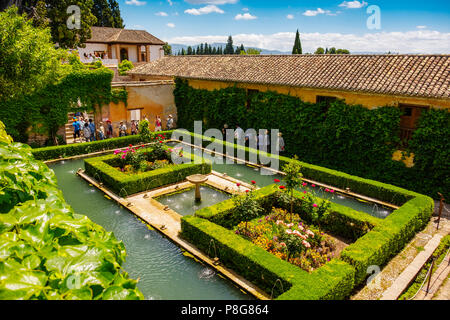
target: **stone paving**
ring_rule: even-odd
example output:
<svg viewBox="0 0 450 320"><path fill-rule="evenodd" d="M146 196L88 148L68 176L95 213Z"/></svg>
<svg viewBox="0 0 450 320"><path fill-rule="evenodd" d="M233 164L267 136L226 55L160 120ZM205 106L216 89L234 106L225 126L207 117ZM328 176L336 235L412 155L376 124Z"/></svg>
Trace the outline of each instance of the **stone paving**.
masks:
<svg viewBox="0 0 450 320"><path fill-rule="evenodd" d="M424 257L431 255L430 250L434 251L435 239L427 248L427 244L433 239L435 235L439 238L450 233L450 205L446 204L440 221L439 230L436 230L437 222L437 214L439 207L439 202L435 202L435 213L426 228L417 234L400 253L393 258L370 283L354 294L350 299L359 300L376 300L381 299L385 293L384 299L396 299L413 279L423 265L418 262L419 260L423 261ZM385 292L390 289L391 291Z"/></svg>

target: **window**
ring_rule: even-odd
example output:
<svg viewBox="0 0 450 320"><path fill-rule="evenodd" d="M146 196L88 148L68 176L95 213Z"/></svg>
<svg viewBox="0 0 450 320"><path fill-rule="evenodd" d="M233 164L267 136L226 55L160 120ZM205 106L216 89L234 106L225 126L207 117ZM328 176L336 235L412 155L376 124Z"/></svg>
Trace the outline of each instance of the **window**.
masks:
<svg viewBox="0 0 450 320"><path fill-rule="evenodd" d="M408 142L411 138L413 133L417 126L421 113L425 110L429 108L428 106L411 105L403 104L399 104L399 108L403 111L401 118L400 125L400 136L403 146L406 146Z"/></svg>
<svg viewBox="0 0 450 320"><path fill-rule="evenodd" d="M131 114L131 121L135 120L140 121L141 119L141 109L133 109L135 110L130 110Z"/></svg>
<svg viewBox="0 0 450 320"><path fill-rule="evenodd" d="M319 104L323 103L328 107L334 102L337 100L337 97L329 96L317 96L316 99L316 103Z"/></svg>

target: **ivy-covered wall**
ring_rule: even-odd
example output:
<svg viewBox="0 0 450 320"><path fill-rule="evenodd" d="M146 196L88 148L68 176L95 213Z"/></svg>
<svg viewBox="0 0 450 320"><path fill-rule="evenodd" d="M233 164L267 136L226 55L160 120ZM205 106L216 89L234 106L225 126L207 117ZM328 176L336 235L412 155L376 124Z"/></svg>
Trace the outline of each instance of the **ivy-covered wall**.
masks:
<svg viewBox="0 0 450 320"><path fill-rule="evenodd" d="M186 80L177 79L174 93L178 116L178 127L192 131L195 119L203 121L203 128L222 128L225 123L234 129L237 124L243 128L267 129L276 128L282 132L286 145L286 150L289 156L296 155L303 161L331 168L355 175L388 183L429 195L436 198L439 191L448 197L450 188L450 169L448 164L450 145L450 116L447 110L431 110L424 113L410 143L409 151L415 154L415 167L407 168L402 162L392 160L392 154L397 148L399 140L399 129L401 112L400 108L387 106L374 109L369 109L356 105L348 105L342 101L336 101L329 108L324 104L317 104L305 102L296 97L269 91L247 94L247 90L236 86L213 90L193 89Z"/></svg>
<svg viewBox="0 0 450 320"><path fill-rule="evenodd" d="M68 122L67 113L78 107L78 102L80 102L83 110L89 111L99 107L112 101L117 102L126 100L126 94L121 89L111 90L111 82L113 75L113 71L102 67L97 69L91 70L84 68L77 70L73 70L66 75L57 83L48 85L43 89L21 97L4 101L0 101L0 119L5 123L7 132L17 141L27 142L30 126L34 132L46 135L52 138L60 127Z"/></svg>

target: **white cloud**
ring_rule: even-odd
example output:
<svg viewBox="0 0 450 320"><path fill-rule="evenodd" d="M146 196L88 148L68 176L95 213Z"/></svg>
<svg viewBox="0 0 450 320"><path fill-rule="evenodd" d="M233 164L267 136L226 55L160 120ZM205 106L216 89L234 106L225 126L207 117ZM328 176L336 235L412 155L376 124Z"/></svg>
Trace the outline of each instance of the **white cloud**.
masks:
<svg viewBox="0 0 450 320"><path fill-rule="evenodd" d="M165 17L169 15L165 12L158 12L154 14L158 16L162 16Z"/></svg>
<svg viewBox="0 0 450 320"><path fill-rule="evenodd" d="M234 19L237 20L252 20L257 19L257 17L250 14L251 13L246 13L244 14L237 14Z"/></svg>
<svg viewBox="0 0 450 320"><path fill-rule="evenodd" d="M185 2L192 4L211 4L215 5L230 4L234 4L238 2L238 0L185 0Z"/></svg>
<svg viewBox="0 0 450 320"><path fill-rule="evenodd" d="M243 8L242 10L246 12L250 11L249 10L248 8Z"/></svg>
<svg viewBox="0 0 450 320"><path fill-rule="evenodd" d="M415 27L418 29L426 29L427 27L428 26L420 25Z"/></svg>
<svg viewBox="0 0 450 320"><path fill-rule="evenodd" d="M173 2L171 0L167 0L167 1L171 7L173 4Z"/></svg>
<svg viewBox="0 0 450 320"><path fill-rule="evenodd" d="M146 1L132 0L127 0L124 2L128 5L132 5L141 6L146 5Z"/></svg>
<svg viewBox="0 0 450 320"><path fill-rule="evenodd" d="M356 0L354 1L345 1L338 6L340 7L344 7L348 9L358 9L368 5L368 3L364 1L360 2Z"/></svg>
<svg viewBox="0 0 450 320"><path fill-rule="evenodd" d="M195 15L200 15L212 13L214 12L222 14L224 13L224 11L214 5L207 5L207 6L197 9L194 8L185 10L184 12L188 14Z"/></svg>
<svg viewBox="0 0 450 320"><path fill-rule="evenodd" d="M324 10L320 8L317 8L317 10L308 10L303 13L303 15L308 16L317 16L319 14L333 15L337 15L337 13L333 13L329 10Z"/></svg>
<svg viewBox="0 0 450 320"><path fill-rule="evenodd" d="M450 52L450 33L442 33L438 31L424 30L415 30L406 32L387 32L369 33L361 35L334 33L300 33L303 50L305 52L313 52L319 47L329 47L344 48L354 52L375 52L384 53L388 51L402 53L446 53ZM291 52L295 37L295 33L291 32L282 32L273 34L241 34L233 35L233 39L235 43L243 43L245 47L255 47L286 52ZM173 43L191 45L208 42L209 43L226 43L227 36L219 35L211 35L207 36L192 36L176 37L169 40L169 43Z"/></svg>
<svg viewBox="0 0 450 320"><path fill-rule="evenodd" d="M294 19L294 15L290 14L289 13L286 17L286 18L291 20Z"/></svg>
<svg viewBox="0 0 450 320"><path fill-rule="evenodd" d="M175 24L173 23L167 23L167 26L171 28L175 28Z"/></svg>

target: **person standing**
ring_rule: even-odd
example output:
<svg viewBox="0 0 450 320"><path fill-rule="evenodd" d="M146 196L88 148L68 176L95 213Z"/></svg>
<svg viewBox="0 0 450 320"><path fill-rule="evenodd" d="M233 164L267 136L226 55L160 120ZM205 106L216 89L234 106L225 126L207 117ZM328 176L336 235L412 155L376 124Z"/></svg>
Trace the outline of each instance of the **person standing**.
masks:
<svg viewBox="0 0 450 320"><path fill-rule="evenodd" d="M76 142L76 138L77 136L80 140L81 143L80 124L80 122L76 119L78 118L74 118L72 124L74 128L74 132L73 136L74 138L74 142Z"/></svg>
<svg viewBox="0 0 450 320"><path fill-rule="evenodd" d="M279 132L278 135L277 145L275 150L277 151L279 155L283 155L285 150L285 143L281 132Z"/></svg>
<svg viewBox="0 0 450 320"><path fill-rule="evenodd" d="M90 137L90 141L96 141L96 129L95 124L92 119L89 119L89 128L91 133Z"/></svg>
<svg viewBox="0 0 450 320"><path fill-rule="evenodd" d="M137 133L137 128L135 120L132 120L131 123L131 135L136 135Z"/></svg>
<svg viewBox="0 0 450 320"><path fill-rule="evenodd" d="M155 125L155 132L158 131L162 131L162 122L159 116L156 116Z"/></svg>
<svg viewBox="0 0 450 320"><path fill-rule="evenodd" d="M119 131L119 137L122 137L127 135L127 128L123 121L120 122Z"/></svg>
<svg viewBox="0 0 450 320"><path fill-rule="evenodd" d="M103 122L100 122L99 128L98 130L99 138L100 140L104 140L105 138L105 129L103 125Z"/></svg>
<svg viewBox="0 0 450 320"><path fill-rule="evenodd" d="M112 138L113 136L113 129L111 121L108 118L107 123L107 128L106 132L107 138Z"/></svg>
<svg viewBox="0 0 450 320"><path fill-rule="evenodd" d="M166 123L167 130L171 130L173 127L173 118L171 114L170 113L167 119L167 125Z"/></svg>
<svg viewBox="0 0 450 320"><path fill-rule="evenodd" d="M84 123L83 133L84 135L85 142L89 142L91 134L91 133L88 123Z"/></svg>
<svg viewBox="0 0 450 320"><path fill-rule="evenodd" d="M226 141L226 130L228 129L228 125L226 124L225 123L222 129L222 133L223 139L221 140Z"/></svg>

